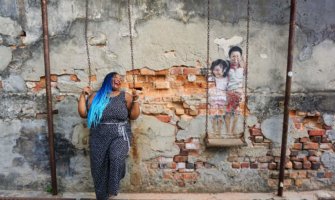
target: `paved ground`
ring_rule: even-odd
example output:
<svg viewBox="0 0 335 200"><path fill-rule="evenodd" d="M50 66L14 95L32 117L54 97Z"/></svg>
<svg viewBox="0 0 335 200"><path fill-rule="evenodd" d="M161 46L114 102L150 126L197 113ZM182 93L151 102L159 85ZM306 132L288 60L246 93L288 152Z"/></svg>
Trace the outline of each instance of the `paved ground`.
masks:
<svg viewBox="0 0 335 200"><path fill-rule="evenodd" d="M122 193L118 195L117 200L335 200L335 191L317 190L319 191L294 192L290 191L284 192L284 197L279 197L272 193ZM35 191L16 191L0 190L0 200L29 199L49 199L47 200L56 199L68 199L83 200L94 199L94 193L64 193L53 196L47 193Z"/></svg>

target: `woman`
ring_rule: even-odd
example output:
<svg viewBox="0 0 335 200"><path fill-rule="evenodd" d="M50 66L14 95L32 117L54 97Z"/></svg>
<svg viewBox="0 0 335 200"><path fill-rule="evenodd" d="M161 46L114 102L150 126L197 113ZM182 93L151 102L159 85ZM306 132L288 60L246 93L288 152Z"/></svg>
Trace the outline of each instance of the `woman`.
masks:
<svg viewBox="0 0 335 200"><path fill-rule="evenodd" d="M88 86L84 88L79 98L78 111L82 118L87 118L88 126L90 129L90 148L91 170L94 183L96 196L97 200L105 200L118 194L119 184L120 180L125 177L125 169L126 171L125 160L130 149L131 133L131 129L129 121L137 119L140 113L139 102L138 103L139 97L136 93L136 90L133 90L133 95L120 90L122 79L118 73L112 72L105 77L101 87L96 93L91 94L91 90ZM87 100L85 95L89 96Z"/></svg>

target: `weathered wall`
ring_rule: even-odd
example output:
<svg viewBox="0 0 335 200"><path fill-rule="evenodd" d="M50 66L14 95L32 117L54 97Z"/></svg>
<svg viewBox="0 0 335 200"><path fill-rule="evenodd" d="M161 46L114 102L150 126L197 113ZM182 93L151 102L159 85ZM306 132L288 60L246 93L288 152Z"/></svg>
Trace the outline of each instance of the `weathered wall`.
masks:
<svg viewBox="0 0 335 200"><path fill-rule="evenodd" d="M204 124L205 80L199 69L205 65L206 47L206 1L195 0L183 1L134 1L132 8L135 60L138 86L142 88L142 116L132 125L135 135L131 154L128 160L128 173L123 183L123 191L205 191L210 192L237 191L268 191L276 187L281 129L283 95L285 82L289 12L289 1L265 0L251 0L250 45L248 84L249 108L248 126L250 130L245 133L247 146L238 148L206 149L204 145ZM48 148L46 134L45 80L42 50L40 0L0 0L0 131L0 189L45 189L49 183ZM295 49L291 121L287 170L285 187L292 189L313 189L335 187L335 161L334 144L335 80L333 70L335 64L334 19L335 2L331 0L298 0L298 6ZM78 92L89 82L84 37L85 0L51 0L48 6L51 55L52 89L54 97L57 168L59 188L63 191L92 191L88 151L88 135L84 120L80 119L76 111ZM91 59L93 68L93 84L96 89L107 72L116 71L124 74L131 69L126 1L90 1L89 30ZM228 47L235 44L245 47L246 35L246 1L212 0L210 54L211 60L226 57ZM128 72L126 87L132 80Z"/></svg>

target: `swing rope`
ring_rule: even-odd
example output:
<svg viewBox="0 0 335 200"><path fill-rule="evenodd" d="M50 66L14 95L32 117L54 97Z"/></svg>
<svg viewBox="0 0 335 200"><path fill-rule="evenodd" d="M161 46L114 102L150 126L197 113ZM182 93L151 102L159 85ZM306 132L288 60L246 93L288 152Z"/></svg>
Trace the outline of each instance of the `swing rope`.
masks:
<svg viewBox="0 0 335 200"><path fill-rule="evenodd" d="M88 22L89 0L86 0L85 11L85 26L84 33L86 50L88 67L88 74L89 84L87 85L91 86L91 81L92 71L90 55L89 47L88 42ZM130 47L131 63L133 83L133 88L135 88L135 75L134 68L135 70L134 63L134 57L133 38L132 30L131 11L130 0L127 1L128 5L128 11L129 29Z"/></svg>
<svg viewBox="0 0 335 200"><path fill-rule="evenodd" d="M250 0L248 0L247 3L247 25L246 46L246 57L244 75L244 95L245 99L243 111L243 115L244 119L243 124L243 135L241 139L243 140L243 143L245 143L244 133L245 133L247 127L246 120L246 116L248 101L247 89L248 85L248 66L249 52L250 22ZM207 66L206 79L206 114L205 129L207 139L208 137L208 126L209 110L208 105L209 107L209 83L208 79L209 73L209 53L210 33L210 0L207 0L207 55L206 62Z"/></svg>
<svg viewBox="0 0 335 200"><path fill-rule="evenodd" d="M88 2L89 4L88 0L86 0L86 4L85 19L85 28L84 33L86 49L87 58L88 66L88 80L89 84L88 84L91 88L91 74L92 76L91 64L89 48L88 43L88 32L87 34L88 30Z"/></svg>
<svg viewBox="0 0 335 200"><path fill-rule="evenodd" d="M207 0L207 47L206 62L207 68L205 78L206 76L206 122L205 120L206 125L205 128L206 136L208 139L208 127L209 109L208 110L209 102L209 82L208 78L209 74L209 55L210 33L210 0Z"/></svg>
<svg viewBox="0 0 335 200"><path fill-rule="evenodd" d="M132 76L133 82L133 89L135 89L135 76L134 67L135 69L134 64L134 54L133 43L132 26L131 15L130 0L126 1L128 2L128 12L129 28L129 35L130 43L130 47L131 55L130 53L131 59Z"/></svg>
<svg viewBox="0 0 335 200"><path fill-rule="evenodd" d="M244 73L245 77L244 84L244 95L245 99L243 112L244 118L243 128L243 132L244 134L247 128L246 120L246 116L248 101L247 89L248 87L248 68L249 50L249 45L250 21L250 0L248 0L247 3L247 28L246 45L246 52L245 69Z"/></svg>

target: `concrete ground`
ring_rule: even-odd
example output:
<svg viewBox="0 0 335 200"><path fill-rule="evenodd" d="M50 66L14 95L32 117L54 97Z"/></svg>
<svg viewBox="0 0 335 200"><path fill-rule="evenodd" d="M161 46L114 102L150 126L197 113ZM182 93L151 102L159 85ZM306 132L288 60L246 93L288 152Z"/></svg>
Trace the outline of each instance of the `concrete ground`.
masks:
<svg viewBox="0 0 335 200"><path fill-rule="evenodd" d="M285 191L283 197L279 197L274 193L122 193L118 195L116 199L121 200L335 200L335 191L317 190L319 191L307 191L303 192ZM29 199L67 199L86 200L95 198L94 193L63 193L53 196L48 193L35 191L16 191L0 190L0 200Z"/></svg>

